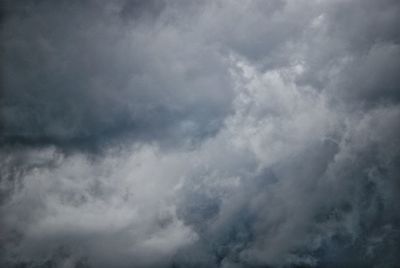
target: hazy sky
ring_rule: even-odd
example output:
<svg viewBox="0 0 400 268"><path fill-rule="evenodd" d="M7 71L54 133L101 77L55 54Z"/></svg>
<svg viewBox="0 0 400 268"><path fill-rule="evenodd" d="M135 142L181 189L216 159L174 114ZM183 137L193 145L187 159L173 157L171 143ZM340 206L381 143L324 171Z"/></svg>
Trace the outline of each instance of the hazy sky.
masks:
<svg viewBox="0 0 400 268"><path fill-rule="evenodd" d="M400 260L400 158L400 3L396 0L118 0L26 0L22 1L4 0L1 5L0 180L0 267L127 268L196 267L203 268L306 267L398 267Z"/></svg>

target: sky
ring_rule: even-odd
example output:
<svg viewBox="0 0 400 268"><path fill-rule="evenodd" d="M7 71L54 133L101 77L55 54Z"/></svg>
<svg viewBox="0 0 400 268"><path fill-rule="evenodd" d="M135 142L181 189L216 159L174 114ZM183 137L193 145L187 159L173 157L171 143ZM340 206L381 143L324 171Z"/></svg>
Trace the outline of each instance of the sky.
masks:
<svg viewBox="0 0 400 268"><path fill-rule="evenodd" d="M316 267L398 267L400 244L400 3L396 0L86 0L25 0L19 1L3 0L0 14L1 61L0 116L0 267L25 268L118 268L205 267L209 268Z"/></svg>

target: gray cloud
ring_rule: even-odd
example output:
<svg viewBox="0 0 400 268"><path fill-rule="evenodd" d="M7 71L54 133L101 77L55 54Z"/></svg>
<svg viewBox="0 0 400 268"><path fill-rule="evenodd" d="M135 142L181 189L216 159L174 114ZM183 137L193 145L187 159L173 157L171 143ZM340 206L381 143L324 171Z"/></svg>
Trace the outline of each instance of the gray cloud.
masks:
<svg viewBox="0 0 400 268"><path fill-rule="evenodd" d="M31 144L45 144L50 142L63 145L83 144L126 134L142 139L163 139L161 132L165 132L171 141L175 135L182 139L190 135L206 136L214 132L229 109L229 104L232 98L226 67L218 52L196 40L194 34L160 23L149 27L136 21L126 22L119 17L121 10L114 7L117 3L106 4L104 8L94 3L83 6L66 3L58 5L45 2L26 7L25 13L12 16L3 24L4 48L4 85L2 113L5 143L16 141Z"/></svg>
<svg viewBox="0 0 400 268"><path fill-rule="evenodd" d="M2 89L0 103L1 128L0 141L0 266L13 267L384 267L397 267L400 236L399 180L400 118L398 69L400 65L398 20L400 7L397 1L279 1L116 1L39 1L5 2L2 14Z"/></svg>

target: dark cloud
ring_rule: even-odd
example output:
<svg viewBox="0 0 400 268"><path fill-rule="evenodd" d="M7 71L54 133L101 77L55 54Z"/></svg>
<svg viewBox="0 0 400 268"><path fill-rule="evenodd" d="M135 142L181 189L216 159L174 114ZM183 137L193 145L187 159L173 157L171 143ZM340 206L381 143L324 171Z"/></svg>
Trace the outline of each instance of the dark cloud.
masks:
<svg viewBox="0 0 400 268"><path fill-rule="evenodd" d="M121 16L125 17L128 19L140 20L149 19L157 19L160 15L163 10L166 6L166 3L163 1L156 1L152 0L148 1L132 0L134 1L126 1L123 5L121 9Z"/></svg>
<svg viewBox="0 0 400 268"><path fill-rule="evenodd" d="M123 22L111 3L102 8L97 5L57 4L44 2L29 6L22 17L12 16L3 25L4 54L3 93L2 107L3 143L20 142L29 145L52 143L59 145L82 145L86 143L105 140L128 133L136 138L149 140L162 139L164 135L171 139L187 139L187 131L201 137L215 132L223 117L228 113L232 95L225 64L217 52L199 43L184 44L195 36L163 25L156 26L166 30L144 29L139 25ZM132 5L140 11L147 12L151 4L141 5L130 2L125 5Z"/></svg>
<svg viewBox="0 0 400 268"><path fill-rule="evenodd" d="M398 21L400 5L392 0L257 1L134 1L115 0L107 1L4 1L1 14L2 70L0 109L0 267L301 267L395 267L399 264L400 232L400 140L399 71L400 66Z"/></svg>

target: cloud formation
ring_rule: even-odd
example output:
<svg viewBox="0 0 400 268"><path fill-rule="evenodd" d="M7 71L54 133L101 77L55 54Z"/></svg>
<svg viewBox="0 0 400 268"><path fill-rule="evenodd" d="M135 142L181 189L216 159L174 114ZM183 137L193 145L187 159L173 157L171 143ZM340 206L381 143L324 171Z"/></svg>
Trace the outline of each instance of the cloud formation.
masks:
<svg viewBox="0 0 400 268"><path fill-rule="evenodd" d="M1 21L2 53L2 89L0 103L1 132L0 137L0 266L11 267L224 267L397 267L400 242L400 113L398 72L400 68L400 4L394 0L237 1L136 1L115 0L111 1L5 1Z"/></svg>

